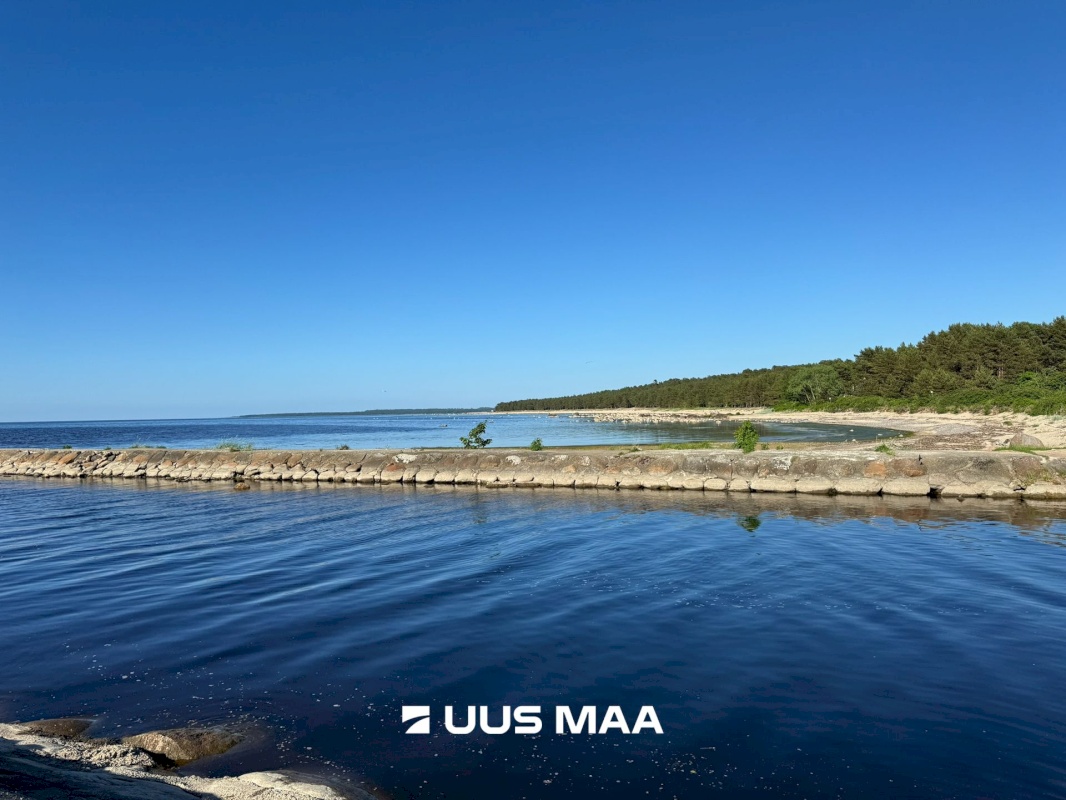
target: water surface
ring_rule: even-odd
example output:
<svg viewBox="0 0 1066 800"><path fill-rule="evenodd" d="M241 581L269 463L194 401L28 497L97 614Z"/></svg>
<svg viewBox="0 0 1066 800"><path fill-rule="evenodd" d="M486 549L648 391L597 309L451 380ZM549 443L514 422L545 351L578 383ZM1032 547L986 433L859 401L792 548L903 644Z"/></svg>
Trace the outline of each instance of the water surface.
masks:
<svg viewBox="0 0 1066 800"><path fill-rule="evenodd" d="M464 487L258 486L249 491L149 483L0 479L0 718L21 719L100 713L100 735L115 735L195 721L246 720L268 727L274 739L198 769L251 769L318 764L331 773L358 776L393 798L734 797L1062 797L1066 765L1066 523L1062 506L945 501L550 490L481 491ZM630 714L654 704L665 729L663 736L495 736L403 736L399 705L620 705Z"/></svg>
<svg viewBox="0 0 1066 800"><path fill-rule="evenodd" d="M176 420L0 423L0 448L59 448L68 445L76 449L127 447L136 444L177 448L212 448L224 441L235 441L263 449L334 449L342 445L360 449L460 446L459 438L480 421L487 421L487 437L492 438L492 446L526 447L537 437L547 446L613 444L644 444L693 441L731 441L738 423L724 422L650 424L646 423L596 422L586 417L564 415L420 414L392 414L388 415L325 415L321 416ZM760 434L766 442L871 440L900 433L888 429L835 425L758 423Z"/></svg>

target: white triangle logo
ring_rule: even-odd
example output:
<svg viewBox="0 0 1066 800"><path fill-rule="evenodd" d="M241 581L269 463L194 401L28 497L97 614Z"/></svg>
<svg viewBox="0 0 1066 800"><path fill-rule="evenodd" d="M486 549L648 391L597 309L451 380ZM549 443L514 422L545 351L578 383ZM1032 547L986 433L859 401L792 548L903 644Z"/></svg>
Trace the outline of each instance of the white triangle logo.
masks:
<svg viewBox="0 0 1066 800"><path fill-rule="evenodd" d="M416 720L406 729L406 734L430 734L430 706L402 706L402 722L407 722L411 720Z"/></svg>

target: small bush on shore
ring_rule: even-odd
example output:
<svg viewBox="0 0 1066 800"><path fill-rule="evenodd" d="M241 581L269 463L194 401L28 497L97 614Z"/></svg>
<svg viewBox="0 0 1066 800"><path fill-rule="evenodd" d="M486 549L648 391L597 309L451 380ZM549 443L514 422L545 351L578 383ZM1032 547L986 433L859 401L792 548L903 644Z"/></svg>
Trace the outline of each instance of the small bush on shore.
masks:
<svg viewBox="0 0 1066 800"><path fill-rule="evenodd" d="M463 436L459 437L464 448L469 449L480 449L488 446L492 440L483 437L486 430L487 423L483 421L470 430L467 436Z"/></svg>
<svg viewBox="0 0 1066 800"><path fill-rule="evenodd" d="M543 449L543 444L541 438L537 437L532 441L530 446L530 450L535 451L539 451Z"/></svg>
<svg viewBox="0 0 1066 800"><path fill-rule="evenodd" d="M750 453L755 450L759 442L759 435L757 430L750 420L744 422L739 426L734 435L735 447L740 449L745 453Z"/></svg>
<svg viewBox="0 0 1066 800"><path fill-rule="evenodd" d="M215 449L233 452L250 451L254 449L254 445L251 443L244 443L233 440L220 441Z"/></svg>

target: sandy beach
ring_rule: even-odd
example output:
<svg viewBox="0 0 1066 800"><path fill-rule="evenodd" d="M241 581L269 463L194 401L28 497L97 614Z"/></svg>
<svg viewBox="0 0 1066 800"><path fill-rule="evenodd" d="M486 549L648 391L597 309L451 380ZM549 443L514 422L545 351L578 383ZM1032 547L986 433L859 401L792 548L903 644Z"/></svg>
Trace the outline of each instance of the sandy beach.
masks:
<svg viewBox="0 0 1066 800"><path fill-rule="evenodd" d="M738 409L734 408L680 410L634 408L629 409L595 409L557 412L563 414L589 417L599 421L658 423L667 422L700 422L708 419L727 420L751 420L755 422L813 423L891 428L913 434L908 440L907 449L968 450L992 450L1008 446L1013 438L1020 433L1035 437L1041 444L1031 446L1066 450L1066 416L1032 416L1015 413L984 414L971 412L943 414L931 412L777 412L767 408ZM855 449L855 443L803 443L802 449L834 450ZM542 412L498 412L503 413L546 413ZM875 447L877 443L867 443L863 446Z"/></svg>

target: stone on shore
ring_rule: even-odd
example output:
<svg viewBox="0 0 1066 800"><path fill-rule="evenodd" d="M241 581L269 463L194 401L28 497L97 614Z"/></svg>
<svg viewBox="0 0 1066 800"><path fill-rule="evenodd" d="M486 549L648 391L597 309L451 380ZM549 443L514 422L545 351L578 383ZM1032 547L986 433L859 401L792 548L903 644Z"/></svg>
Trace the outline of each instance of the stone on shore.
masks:
<svg viewBox="0 0 1066 800"><path fill-rule="evenodd" d="M329 785L323 784L318 776L307 776L291 771L273 771L249 773L240 776L240 780L265 789L274 789L297 794L317 800L364 800L373 800L372 795L362 790L346 787L343 794Z"/></svg>
<svg viewBox="0 0 1066 800"><path fill-rule="evenodd" d="M1041 448L1045 446L1043 441L1036 437L1023 432L1019 432L1009 440L1009 446L1014 447Z"/></svg>
<svg viewBox="0 0 1066 800"><path fill-rule="evenodd" d="M217 800L373 800L373 795L347 782L284 771L251 773L237 777L207 778L158 770L156 763L148 753L136 747L93 740L42 735L31 732L31 728L73 731L79 726L65 724L76 720L60 719L21 724L0 724L0 800L191 800L198 798Z"/></svg>
<svg viewBox="0 0 1066 800"><path fill-rule="evenodd" d="M93 724L94 720L90 718L59 718L39 720L23 723L18 726L23 733L62 738L76 738L80 736Z"/></svg>
<svg viewBox="0 0 1066 800"><path fill-rule="evenodd" d="M160 755L179 765L185 764L209 756L224 753L240 742L242 738L237 734L223 728L187 728L158 731L135 735L122 739L122 744L139 748L153 754Z"/></svg>

